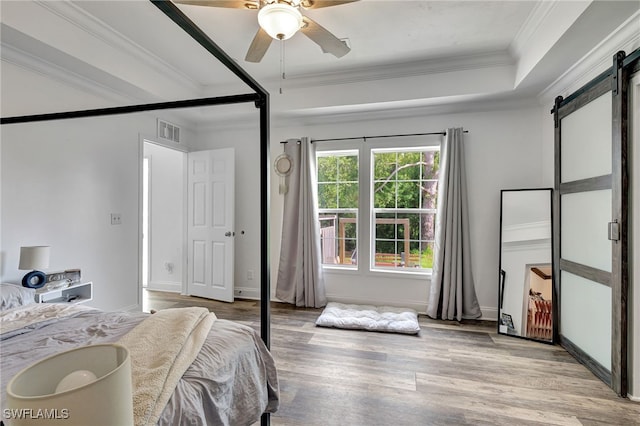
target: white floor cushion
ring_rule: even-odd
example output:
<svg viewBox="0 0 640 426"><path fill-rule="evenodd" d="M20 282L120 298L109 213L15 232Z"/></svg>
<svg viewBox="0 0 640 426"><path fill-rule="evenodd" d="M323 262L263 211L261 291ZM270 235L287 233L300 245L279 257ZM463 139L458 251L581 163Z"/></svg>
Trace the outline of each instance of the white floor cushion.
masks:
<svg viewBox="0 0 640 426"><path fill-rule="evenodd" d="M411 309L383 306L379 307L368 305L362 305L344 304L333 302L329 302L316 322L317 326L374 331L399 333L410 334L417 334L420 329L417 318L417 313Z"/></svg>

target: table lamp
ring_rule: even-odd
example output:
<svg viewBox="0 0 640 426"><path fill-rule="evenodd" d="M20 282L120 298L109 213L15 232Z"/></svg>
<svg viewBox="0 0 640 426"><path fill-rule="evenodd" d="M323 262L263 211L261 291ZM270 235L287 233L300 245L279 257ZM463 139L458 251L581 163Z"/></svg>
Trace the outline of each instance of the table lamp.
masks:
<svg viewBox="0 0 640 426"><path fill-rule="evenodd" d="M39 288L45 285L46 281L46 275L38 269L44 269L49 267L50 246L28 246L20 248L19 270L32 270L23 277L22 285L29 288Z"/></svg>
<svg viewBox="0 0 640 426"><path fill-rule="evenodd" d="M99 344L77 348L50 356L22 370L11 379L7 386L6 406L3 420L7 426L41 425L88 426L103 426L111 425L126 426L133 425L133 408L131 370L131 363L128 350L123 346L116 344Z"/></svg>

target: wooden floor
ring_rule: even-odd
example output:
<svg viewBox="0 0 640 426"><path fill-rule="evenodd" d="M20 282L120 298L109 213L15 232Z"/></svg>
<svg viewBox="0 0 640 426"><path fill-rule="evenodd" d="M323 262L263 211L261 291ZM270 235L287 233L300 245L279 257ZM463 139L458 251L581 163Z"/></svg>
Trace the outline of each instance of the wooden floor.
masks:
<svg viewBox="0 0 640 426"><path fill-rule="evenodd" d="M420 316L420 334L415 336L320 328L313 325L322 309L300 309L281 303L272 303L271 348L279 372L281 403L279 411L270 417L273 425L493 425L640 425L640 405L618 397L608 388L560 347L495 334L494 323L475 322L468 324L436 321ZM148 310L187 306L206 306L219 317L243 322L259 330L259 306L257 301L240 300L230 304L160 292L146 292Z"/></svg>

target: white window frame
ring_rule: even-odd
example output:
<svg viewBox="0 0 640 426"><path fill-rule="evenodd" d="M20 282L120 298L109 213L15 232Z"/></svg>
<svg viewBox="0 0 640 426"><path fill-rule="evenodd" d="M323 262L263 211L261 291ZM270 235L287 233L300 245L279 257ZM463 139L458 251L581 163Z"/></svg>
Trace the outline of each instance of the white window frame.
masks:
<svg viewBox="0 0 640 426"><path fill-rule="evenodd" d="M406 277L429 277L433 271L426 269L416 270L400 268L387 269L371 267L371 255L373 251L372 244L375 245L372 215L372 156L374 150L379 151L385 149L392 151L398 151L404 149L413 150L417 148L440 149L442 135L429 135L427 136L403 137L391 137L380 139L353 140L336 142L332 141L320 142L313 142L316 147L316 155L325 155L330 152L357 151L359 162L359 207L357 217L357 234L358 260L357 265L323 265L323 269L329 272L333 272L349 274L395 276L399 278Z"/></svg>

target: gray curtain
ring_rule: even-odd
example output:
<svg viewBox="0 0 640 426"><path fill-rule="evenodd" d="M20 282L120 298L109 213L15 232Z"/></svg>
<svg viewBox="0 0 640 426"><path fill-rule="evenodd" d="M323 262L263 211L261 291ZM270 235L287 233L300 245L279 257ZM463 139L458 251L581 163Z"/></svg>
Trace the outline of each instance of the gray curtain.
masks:
<svg viewBox="0 0 640 426"><path fill-rule="evenodd" d="M427 313L430 317L451 320L479 318L482 314L477 300L471 267L471 258L469 237L468 208L463 146L463 128L447 129L445 138L441 146L441 156L435 236L434 259Z"/></svg>
<svg viewBox="0 0 640 426"><path fill-rule="evenodd" d="M288 190L284 196L284 207L280 258L276 288L276 297L282 301L300 306L318 308L326 305L325 287L322 273L319 223L317 219L317 186L315 149L307 138L302 138L301 142L290 140L285 144L285 152L293 159L293 169L288 178Z"/></svg>

